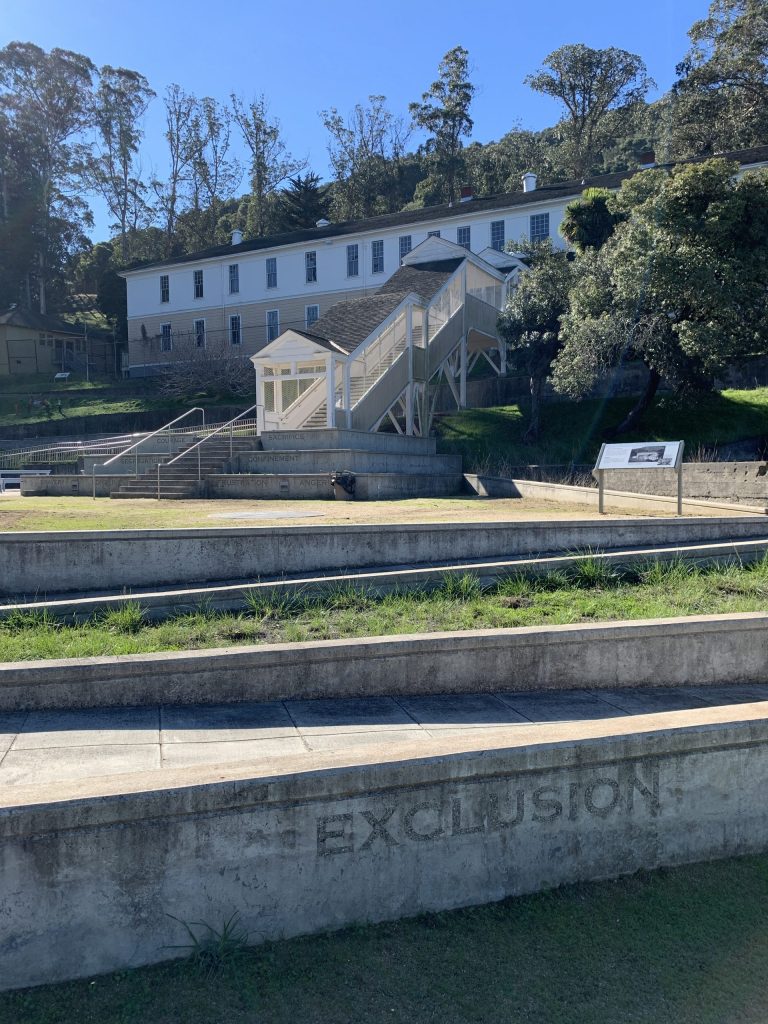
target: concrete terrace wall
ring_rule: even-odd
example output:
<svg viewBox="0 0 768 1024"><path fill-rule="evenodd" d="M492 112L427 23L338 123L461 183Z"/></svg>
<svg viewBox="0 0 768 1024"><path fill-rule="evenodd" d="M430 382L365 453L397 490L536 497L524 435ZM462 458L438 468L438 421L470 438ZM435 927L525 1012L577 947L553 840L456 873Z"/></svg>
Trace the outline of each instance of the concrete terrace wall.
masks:
<svg viewBox="0 0 768 1024"><path fill-rule="evenodd" d="M410 564L562 551L685 544L764 537L768 529L768 519L757 516L677 519L641 519L465 524L411 524L334 527L207 529L140 531L68 531L44 533L0 533L0 595L41 594L93 589L116 589L211 580L224 581L312 571L381 565Z"/></svg>
<svg viewBox="0 0 768 1024"><path fill-rule="evenodd" d="M487 902L568 883L764 850L768 842L768 724L759 704L686 713L686 728L676 728L680 713L647 717L642 727L611 722L587 723L587 735L557 742L518 739L513 730L479 730L487 750L462 752L450 738L432 741L429 755L412 747L393 756L382 746L369 763L345 767L327 756L306 755L216 772L216 783L194 785L191 777L163 786L151 772L139 780L143 792L64 799L62 790L51 804L43 790L27 792L22 804L0 811L0 988L31 986L156 962L179 954L170 947L190 941L179 922L206 922L217 928L236 911L255 942Z"/></svg>
<svg viewBox="0 0 768 1024"><path fill-rule="evenodd" d="M124 707L176 703L214 703L251 700L303 699L578 688L764 683L768 661L768 613L745 613L591 625L514 628L257 646L224 649L0 664L0 711L88 707Z"/></svg>
<svg viewBox="0 0 768 1024"><path fill-rule="evenodd" d="M698 499L720 499L735 502L762 504L768 503L768 462L706 462L702 463L683 463L683 492L686 497ZM623 491L634 491L657 495L676 495L677 480L675 470L655 469L654 470L612 471L606 474L606 487Z"/></svg>

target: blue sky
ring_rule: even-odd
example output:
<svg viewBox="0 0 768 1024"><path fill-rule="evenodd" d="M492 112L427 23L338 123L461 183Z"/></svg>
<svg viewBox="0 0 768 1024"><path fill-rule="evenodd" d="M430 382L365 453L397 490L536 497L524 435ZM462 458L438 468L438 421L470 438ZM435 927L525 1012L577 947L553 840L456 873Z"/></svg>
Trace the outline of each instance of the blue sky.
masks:
<svg viewBox="0 0 768 1024"><path fill-rule="evenodd" d="M565 0L478 3L471 0L387 0L377 3L325 0L321 3L214 2L198 0L131 0L119 3L89 0L0 0L0 46L14 40L31 41L47 50L57 46L86 53L95 63L134 68L144 74L158 95L147 114L142 159L144 168L162 176L165 164L161 93L174 81L193 93L225 99L232 90L248 99L263 92L269 99L271 113L280 119L288 145L294 154L308 157L312 168L324 178L328 173L325 133L317 112L334 105L345 113L370 94L386 94L391 110L404 113L436 77L439 59L459 43L469 50L476 90L473 139L487 143L516 125L537 130L558 120L557 104L532 92L522 81L549 52L566 43L582 42L594 47L615 46L641 54L662 92L673 82L675 65L686 51L688 26L706 13L708 0L649 0L637 5L615 0L591 0L588 6ZM109 218L95 202L95 238L106 237Z"/></svg>

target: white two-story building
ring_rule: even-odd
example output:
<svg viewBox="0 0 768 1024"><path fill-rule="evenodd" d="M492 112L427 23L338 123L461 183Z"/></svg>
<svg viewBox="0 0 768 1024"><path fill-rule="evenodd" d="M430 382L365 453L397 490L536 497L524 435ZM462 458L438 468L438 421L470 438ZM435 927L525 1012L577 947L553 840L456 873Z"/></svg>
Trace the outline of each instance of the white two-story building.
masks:
<svg viewBox="0 0 768 1024"><path fill-rule="evenodd" d="M617 188L633 171L549 185L538 186L535 174L524 175L522 191L477 199L465 188L460 202L340 224L320 222L316 228L243 242L238 232L233 234L233 243L126 271L128 311L129 371L132 376L153 374L172 361L188 358L191 349L242 353L243 359L254 355L289 329L306 331L336 303L377 292L401 266L405 257L429 236L437 236L478 255L507 275L515 266L506 251L509 245L524 237L533 241L551 238L556 245L564 245L558 233L566 205L589 187ZM726 155L740 162L744 170L768 165L768 146Z"/></svg>

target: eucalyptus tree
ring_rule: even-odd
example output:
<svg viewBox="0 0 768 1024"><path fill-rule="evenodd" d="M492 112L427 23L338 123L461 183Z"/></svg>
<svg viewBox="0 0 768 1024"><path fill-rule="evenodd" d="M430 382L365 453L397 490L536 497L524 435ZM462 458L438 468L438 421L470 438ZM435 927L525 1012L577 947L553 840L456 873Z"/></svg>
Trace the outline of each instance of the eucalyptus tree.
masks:
<svg viewBox="0 0 768 1024"><path fill-rule="evenodd" d="M270 117L267 101L263 95L247 104L233 93L231 100L233 118L240 130L242 138L250 154L250 192L246 230L249 237L261 237L267 234L272 222L280 186L290 178L305 169L308 160L293 157L288 150L283 137L279 120Z"/></svg>
<svg viewBox="0 0 768 1024"><path fill-rule="evenodd" d="M430 178L435 179L443 202L456 202L465 167L462 139L471 135L473 124L470 109L475 90L469 76L469 53L464 47L457 46L445 54L439 65L439 77L422 96L421 101L409 103L409 109L414 125L427 133L428 137L422 148L425 156Z"/></svg>
<svg viewBox="0 0 768 1024"><path fill-rule="evenodd" d="M112 217L119 241L120 259L124 266L132 257L130 242L132 233L149 223L150 211L147 199L148 187L143 180L138 148L143 137L143 118L150 101L155 95L144 76L135 71L107 66L101 67L93 104L93 124L95 131L95 146L82 148L84 176L89 186L103 198Z"/></svg>
<svg viewBox="0 0 768 1024"><path fill-rule="evenodd" d="M195 99L188 127L188 142L190 155L189 202L183 221L183 241L187 250L209 246L220 240L218 235L219 223L226 204L232 200L242 179L242 166L233 153L231 136L233 116L228 106L210 97ZM181 232L182 222L180 218L177 224Z"/></svg>
<svg viewBox="0 0 768 1024"><path fill-rule="evenodd" d="M188 200L188 188L191 179L194 150L190 129L197 102L194 96L185 92L179 84L171 84L167 89L164 97L165 115L164 137L168 148L167 172L164 179L154 179L152 185L155 195L155 214L159 217L164 235L164 257L175 255L177 223L178 216L186 207Z"/></svg>
<svg viewBox="0 0 768 1024"><path fill-rule="evenodd" d="M76 52L57 48L47 52L32 43L12 42L0 50L0 110L4 117L6 137L15 149L16 156L11 158L27 181L25 190L32 212L28 218L27 229L34 240L35 264L26 270L30 303L35 298L41 313L47 311L47 296L51 280L61 269L57 262L82 233L81 228L89 219L89 211L77 195L76 166L72 147L90 124L92 116L92 81L96 69L90 59ZM4 215L11 216L9 197L6 191Z"/></svg>
<svg viewBox="0 0 768 1024"><path fill-rule="evenodd" d="M386 96L370 94L367 105L357 103L346 119L335 106L320 112L320 117L328 135L327 149L334 178L331 194L331 213L335 220L352 220L400 210L410 197L403 192L405 158L410 130L404 119L393 114L386 105Z"/></svg>

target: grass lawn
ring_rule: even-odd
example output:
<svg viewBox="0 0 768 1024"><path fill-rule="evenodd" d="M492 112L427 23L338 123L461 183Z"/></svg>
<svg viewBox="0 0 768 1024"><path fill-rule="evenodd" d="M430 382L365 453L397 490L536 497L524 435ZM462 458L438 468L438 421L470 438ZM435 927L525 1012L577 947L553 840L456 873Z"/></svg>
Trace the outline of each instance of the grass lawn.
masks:
<svg viewBox="0 0 768 1024"><path fill-rule="evenodd" d="M0 497L0 531L20 531L209 528L345 525L350 524L401 524L576 519L598 518L593 507L527 499L484 499L475 497L429 498L392 501L341 502L329 501L220 499L216 500L93 499L84 497L20 497L17 491L8 491ZM611 518L650 515L646 508L611 512ZM670 515L668 511L659 511L657 515Z"/></svg>
<svg viewBox="0 0 768 1024"><path fill-rule="evenodd" d="M248 403L245 398L221 397L192 397L180 400L162 396L151 379L117 380L113 378L103 378L88 382L81 378L73 377L66 381L54 382L51 375L14 375L0 378L0 427L47 421L51 418L61 421L62 417L56 410L57 402L61 401L65 418L146 411L168 410L170 417L196 405L214 409L220 405L245 407ZM41 402L45 398L51 403L53 415L48 417L42 404L30 405L30 400ZM208 416L208 420L216 420L217 416Z"/></svg>
<svg viewBox="0 0 768 1024"><path fill-rule="evenodd" d="M667 565L651 562L639 567L617 568L588 558L574 568L537 578L513 574L484 592L474 576L447 577L440 589L430 592L416 590L376 597L351 587L332 587L323 595L253 594L247 610L241 613L219 613L204 609L158 623L147 623L138 605L98 614L85 624L65 624L38 613L14 613L0 621L0 661L111 655L281 642L288 643L449 630L513 627L768 610L768 557L746 568L734 565L701 569L681 563Z"/></svg>
<svg viewBox="0 0 768 1024"><path fill-rule="evenodd" d="M768 1020L768 857L762 856L664 870L613 881L573 886L481 907L248 948L230 948L225 963L185 961L0 996L0 1023L9 1024L293 1024L412 1024L761 1024Z"/></svg>
<svg viewBox="0 0 768 1024"><path fill-rule="evenodd" d="M553 463L594 464L605 428L617 425L635 402L631 397L573 402L553 401L545 404L542 417L543 429L541 440L532 446L521 443L527 420L527 404L470 410L439 418L437 426L441 450L461 453L465 459L464 470L469 472L478 467L500 472L506 466ZM685 400L662 394L647 413L639 430L621 437L620 441L685 439L687 460L693 459L702 448L768 434L768 387L751 390L728 390L718 393L693 396Z"/></svg>

